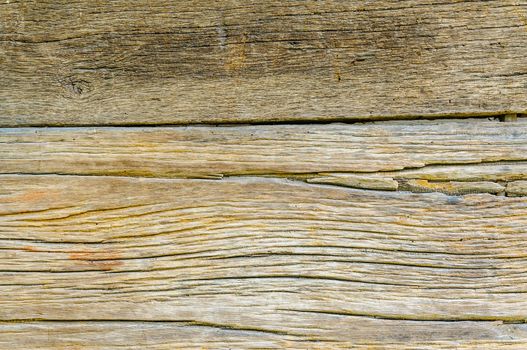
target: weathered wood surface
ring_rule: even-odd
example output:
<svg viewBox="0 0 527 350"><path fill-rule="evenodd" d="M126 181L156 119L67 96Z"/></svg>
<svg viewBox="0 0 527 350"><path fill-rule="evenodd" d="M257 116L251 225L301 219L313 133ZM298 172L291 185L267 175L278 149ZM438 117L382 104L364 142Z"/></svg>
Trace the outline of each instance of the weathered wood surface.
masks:
<svg viewBox="0 0 527 350"><path fill-rule="evenodd" d="M430 349L523 349L527 341L527 300L525 294L527 283L527 198L476 194L456 197L438 193L416 193L359 190L279 179L241 177L219 180L159 179L103 176L1 175L0 180L0 344L13 348L83 348L95 349L132 348L167 349L176 347L245 348L287 348Z"/></svg>
<svg viewBox="0 0 527 350"><path fill-rule="evenodd" d="M527 140L527 92L527 0L284 1L145 1L11 1L0 3L0 185L0 349L244 349L248 348L335 349L527 349ZM379 120L502 115L501 121L480 119L371 122ZM180 126L205 123L256 123L260 125ZM362 124L308 124L329 121L366 121ZM265 125L278 121L301 121L307 124Z"/></svg>
<svg viewBox="0 0 527 350"><path fill-rule="evenodd" d="M516 122L504 123L497 121L470 120L452 121L402 121L356 124L302 125L275 125L212 127L93 128L17 128L0 130L0 160L2 173L142 176L153 177L215 178L249 175L287 177L314 183L327 183L359 188L383 190L436 191L452 194L483 192L498 194L524 195L527 188L521 181L527 180L527 120L521 117Z"/></svg>
<svg viewBox="0 0 527 350"><path fill-rule="evenodd" d="M448 115L472 115L527 111L527 69L525 65L527 50L527 1L394 0L374 1L233 1L168 1L164 0L118 1L47 1L3 1L0 6L0 125L99 125L297 120L358 119Z"/></svg>
<svg viewBox="0 0 527 350"><path fill-rule="evenodd" d="M211 349L307 349L324 350L329 349L396 350L486 350L490 349L505 350L525 350L525 340L464 340L468 329L485 334L494 333L497 329L501 334L525 332L525 325L492 323L484 324L475 324L471 322L453 323L429 322L419 323L403 321L392 322L388 321L372 321L364 320L354 324L350 332L368 332L375 327L382 327L394 333L398 333L401 340L394 342L352 342L340 341L330 342L297 340L291 337L230 329L223 329L209 325L202 326L183 322L158 322L154 323L136 322L36 322L4 325L0 331L0 346L13 350L42 349L50 350L91 349L105 350L130 349L134 350ZM458 339L447 341L431 341L425 337L447 334L459 335ZM422 334L425 339L419 342L410 341L404 334L411 331Z"/></svg>

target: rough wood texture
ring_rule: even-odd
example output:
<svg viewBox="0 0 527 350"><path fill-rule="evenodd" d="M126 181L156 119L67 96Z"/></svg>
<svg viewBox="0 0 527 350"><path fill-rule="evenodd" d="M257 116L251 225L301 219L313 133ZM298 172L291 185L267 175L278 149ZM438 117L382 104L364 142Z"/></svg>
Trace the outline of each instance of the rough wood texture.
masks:
<svg viewBox="0 0 527 350"><path fill-rule="evenodd" d="M97 0L7 0L0 3L0 219L0 349L138 349L398 349L527 349L527 118L527 0L237 1ZM500 120L385 121L394 119L499 116ZM254 126L178 126L174 124L259 123ZM367 121L363 124L311 124L327 121ZM280 121L301 121L296 125L266 125Z"/></svg>
<svg viewBox="0 0 527 350"><path fill-rule="evenodd" d="M480 120L408 122L404 121L357 124L302 125L271 125L224 127L91 128L25 128L0 130L0 160L3 173L143 176L153 177L220 178L224 176L258 175L288 177L315 183L326 183L367 189L427 192L437 191L452 194L482 192L507 195L507 182L527 180L527 122L524 117L513 123ZM510 186L511 195L524 195L519 182Z"/></svg>
<svg viewBox="0 0 527 350"><path fill-rule="evenodd" d="M354 342L346 341L308 341L289 336L268 334L255 331L220 328L214 325L202 325L185 322L157 322L153 323L137 322L37 322L3 325L0 329L0 346L14 350L41 349L49 350L66 349L130 350L217 349L297 349L301 350L310 349L318 350L337 349L380 350L490 350L525 350L525 340L465 340L466 335L477 333L487 335L494 333L497 337L510 334L521 334L526 332L525 325L490 322L486 323L462 322L449 323L443 322L426 322L367 320L357 320L350 329L349 333L370 332L375 327L381 327L394 334L398 333L401 340L381 342L361 341ZM459 338L451 341L433 341L425 338L449 334ZM418 342L404 335L409 332L422 335L423 340ZM339 327L346 327L346 324L338 324Z"/></svg>
<svg viewBox="0 0 527 350"><path fill-rule="evenodd" d="M0 180L0 281L0 344L8 344L10 348L30 348L37 344L46 349L73 346L92 349L135 348L168 349L172 347L250 348L275 347L308 348L338 348L465 349L521 349L527 342L526 318L527 201L526 197L501 197L485 194L458 196L358 190L265 178L237 178L218 180L143 179L122 177L1 175ZM12 346L12 336L25 335Z"/></svg>
<svg viewBox="0 0 527 350"><path fill-rule="evenodd" d="M365 173L381 171L391 175L397 173L413 178L469 180L488 180L509 162L507 169L500 171L514 174L502 180L521 179L524 174L523 161L527 161L527 117L512 123L478 120L436 121L402 121L369 123L313 125L269 125L216 127L84 128L0 128L0 159L3 173L53 173L87 175L120 175L166 177L217 177L223 175L295 174L325 172L350 172Z"/></svg>
<svg viewBox="0 0 527 350"><path fill-rule="evenodd" d="M523 1L394 0L376 1L235 1L170 1L158 0L126 1L4 1L0 6L0 125L134 124L335 119L390 118L399 116L489 114L527 111L527 98L525 57L527 53L527 3Z"/></svg>
<svg viewBox="0 0 527 350"><path fill-rule="evenodd" d="M507 192L511 194L511 195L522 196L527 196L527 181L516 181L509 183L507 186Z"/></svg>

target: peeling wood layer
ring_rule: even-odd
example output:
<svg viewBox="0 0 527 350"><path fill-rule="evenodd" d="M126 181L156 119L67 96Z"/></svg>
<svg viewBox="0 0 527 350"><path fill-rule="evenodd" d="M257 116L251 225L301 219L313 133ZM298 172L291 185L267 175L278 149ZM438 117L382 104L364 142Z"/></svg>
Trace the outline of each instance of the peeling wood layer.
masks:
<svg viewBox="0 0 527 350"><path fill-rule="evenodd" d="M527 3L523 1L392 0L374 1L244 1L171 1L165 0L119 1L8 1L0 4L0 102L0 126L36 125L107 125L298 121L305 120L368 120L393 118L511 114L527 112L526 91Z"/></svg>
<svg viewBox="0 0 527 350"><path fill-rule="evenodd" d="M513 162L513 163L453 165L424 167L419 169L406 171L355 174L343 173L320 173L319 176L311 175L301 177L309 183L327 184L364 189L393 191L398 190L421 193L430 192L439 192L451 195L459 195L475 193L486 193L498 195L517 196L527 195L527 181L514 181L514 180L527 178L527 162Z"/></svg>
<svg viewBox="0 0 527 350"><path fill-rule="evenodd" d="M514 196L527 196L527 181L515 181L508 184L507 185L507 193Z"/></svg>
<svg viewBox="0 0 527 350"><path fill-rule="evenodd" d="M1 175L0 180L0 344L9 344L12 333L26 334L16 347L30 346L44 337L43 349L57 344L49 334L69 333L66 344L72 346L86 340L85 348L113 348L129 338L136 347L143 345L153 349L207 346L248 346L303 348L312 342L324 347L345 348L349 345L412 348L473 348L478 344L494 344L497 348L514 349L527 341L527 304L525 300L527 201L524 197L499 197L482 194L455 197L439 194L355 190L265 178L235 178L221 180L153 179L123 177Z"/></svg>

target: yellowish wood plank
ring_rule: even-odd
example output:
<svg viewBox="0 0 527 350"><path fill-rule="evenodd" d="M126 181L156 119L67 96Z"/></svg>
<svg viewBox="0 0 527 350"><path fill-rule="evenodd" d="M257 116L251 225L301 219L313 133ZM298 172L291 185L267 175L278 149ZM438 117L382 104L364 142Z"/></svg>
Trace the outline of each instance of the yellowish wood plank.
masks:
<svg viewBox="0 0 527 350"><path fill-rule="evenodd" d="M0 270L2 289L0 296L0 345L13 332L32 335L14 344L29 344L46 332L72 332L71 345L85 338L102 348L90 335L99 327L122 327L103 337L117 336L107 346L118 344L129 331L134 345L141 333L154 350L176 345L200 346L210 339L215 344L254 342L259 345L300 348L317 340L319 348L346 347L354 343L381 349L393 343L405 348L483 348L487 346L514 350L527 341L527 331L522 324L527 318L527 303L525 299L527 246L527 201L525 197L502 197L483 194L462 196L357 190L264 178L240 178L224 180L189 180L112 177L1 175L0 180Z"/></svg>
<svg viewBox="0 0 527 350"><path fill-rule="evenodd" d="M420 179L432 181L509 181L527 179L527 121L522 117L518 122L506 123L479 120L445 121L405 121L358 124L298 125L273 125L218 127L82 128L0 128L0 173L9 173L149 176L154 177L214 177L242 175L257 175L312 174L328 172L354 172L356 176L398 179Z"/></svg>

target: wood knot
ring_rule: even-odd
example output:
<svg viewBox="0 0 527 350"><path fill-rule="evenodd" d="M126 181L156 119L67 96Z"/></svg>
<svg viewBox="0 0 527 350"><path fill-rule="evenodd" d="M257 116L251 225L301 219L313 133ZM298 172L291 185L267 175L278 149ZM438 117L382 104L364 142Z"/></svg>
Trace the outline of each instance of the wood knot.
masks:
<svg viewBox="0 0 527 350"><path fill-rule="evenodd" d="M89 93L91 90L91 83L88 81L83 79L79 79L72 77L67 77L58 81L67 94L67 97L72 98L78 98Z"/></svg>

